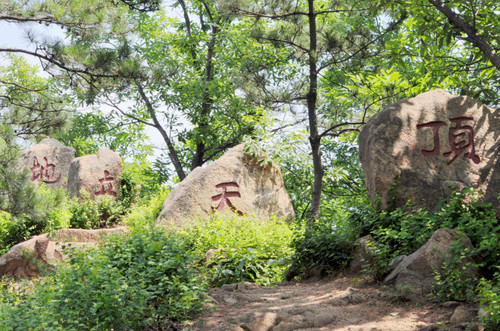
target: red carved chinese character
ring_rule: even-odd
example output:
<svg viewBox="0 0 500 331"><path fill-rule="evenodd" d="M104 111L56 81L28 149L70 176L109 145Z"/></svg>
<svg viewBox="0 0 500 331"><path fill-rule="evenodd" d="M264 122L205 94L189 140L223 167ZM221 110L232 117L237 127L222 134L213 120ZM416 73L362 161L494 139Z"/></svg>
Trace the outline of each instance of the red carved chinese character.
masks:
<svg viewBox="0 0 500 331"><path fill-rule="evenodd" d="M473 117L457 117L455 118L450 118L451 122L456 124L455 127L450 127L448 135L449 137L449 143L451 150L448 152L443 153L443 156L451 156L451 158L447 164L449 165L455 161L459 155L461 155L465 150L464 158L470 159L476 164L480 163L480 158L476 155L474 147L474 132L472 126L466 125L462 125L462 121L472 121ZM435 121L417 125L417 130L428 126L433 131L434 147L432 150L422 150L422 154L425 156L438 156L440 153L439 129L447 123L440 121Z"/></svg>
<svg viewBox="0 0 500 331"><path fill-rule="evenodd" d="M451 151L447 152L442 155L447 156L452 156L452 159L448 162L448 166L460 155L466 150L468 151L464 154L464 158L467 158L471 160L476 164L480 163L480 158L475 154L474 143L474 136L473 127L466 125L462 126L462 121L470 121L474 119L471 117L459 117L455 118L450 118L450 122L456 123L456 127L450 127L449 134L449 140Z"/></svg>
<svg viewBox="0 0 500 331"><path fill-rule="evenodd" d="M214 211L216 210L222 213L226 205L236 214L242 216L243 214L242 212L236 209L228 198L235 197L241 197L240 193L236 191L232 191L228 192L226 188L233 187L239 188L239 185L235 182L227 182L216 185L216 188L222 189L222 193L212 197L212 201L219 202L216 208L213 207Z"/></svg>
<svg viewBox="0 0 500 331"><path fill-rule="evenodd" d="M36 156L33 159L33 166L31 169L32 173L31 182L39 179L43 182L47 184L52 184L59 183L61 179L61 173L56 180L53 179L55 174L55 164L49 164L47 158L44 156L45 166L41 165Z"/></svg>
<svg viewBox="0 0 500 331"><path fill-rule="evenodd" d="M101 185L101 189L99 192L95 192L95 195L100 196L98 195L103 195L107 194L113 196L113 197L117 197L117 193L116 192L112 190L113 186L112 183L115 177L111 177L109 171L105 170L104 171L104 178L100 179L99 180L99 181ZM109 184L108 188L106 190L105 187L105 183Z"/></svg>
<svg viewBox="0 0 500 331"><path fill-rule="evenodd" d="M434 121L436 122L431 122L417 125L417 129L419 129L425 127L429 127L432 129L434 141L434 148L431 150L422 150L422 154L425 156L436 156L440 154L440 145L439 134L438 132L441 126L445 125L447 123L440 121Z"/></svg>

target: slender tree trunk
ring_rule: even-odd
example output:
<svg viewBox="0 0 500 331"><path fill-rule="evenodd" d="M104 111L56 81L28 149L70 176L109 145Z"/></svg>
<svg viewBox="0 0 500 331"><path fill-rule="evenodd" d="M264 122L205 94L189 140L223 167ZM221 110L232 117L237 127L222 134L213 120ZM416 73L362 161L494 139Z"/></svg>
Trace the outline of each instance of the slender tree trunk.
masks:
<svg viewBox="0 0 500 331"><path fill-rule="evenodd" d="M318 62L317 47L316 14L314 8L314 0L308 0L309 12L308 10L310 40L309 59L309 90L307 96L307 103L310 135L309 139L311 145L313 162L314 176L314 180L311 203L311 209L309 217L309 222L311 223L317 220L319 216L321 202L322 184L323 176L324 172L322 164L320 147L321 143L321 138L318 132L317 113L316 109L317 97L317 85L318 81L317 72L317 60Z"/></svg>
<svg viewBox="0 0 500 331"><path fill-rule="evenodd" d="M213 61L215 44L217 40L217 36L219 32L219 29L214 21L211 26L212 34L211 39L208 45L207 54L207 59L205 69L205 82L206 84L201 107L201 119L198 126L202 132L208 129L208 118L212 109L213 101L208 91L208 84L214 79L214 65ZM206 150L205 142L201 139L196 142L196 150L192 161L191 168L192 170L199 166L203 165Z"/></svg>
<svg viewBox="0 0 500 331"><path fill-rule="evenodd" d="M483 37L476 32L474 28L461 19L459 15L452 11L452 10L439 0L427 0L434 6L447 17L450 22L462 31L467 34L468 38L474 45L480 49L483 54L487 57L496 68L500 71L500 58L497 54Z"/></svg>
<svg viewBox="0 0 500 331"><path fill-rule="evenodd" d="M145 103L148 111L153 121L155 128L159 131L168 147L168 153L171 161L175 169L178 176L181 181L186 177L186 175L179 160L177 152L172 142L167 133L159 122L157 118L155 110L152 105L145 93L140 83L136 80L136 85L138 89L139 93L141 97Z"/></svg>

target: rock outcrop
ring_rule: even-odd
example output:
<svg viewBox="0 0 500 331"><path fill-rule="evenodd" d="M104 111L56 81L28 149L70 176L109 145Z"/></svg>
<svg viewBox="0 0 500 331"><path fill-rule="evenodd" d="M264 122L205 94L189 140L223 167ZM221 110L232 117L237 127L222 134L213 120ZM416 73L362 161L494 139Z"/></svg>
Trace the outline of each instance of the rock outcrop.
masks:
<svg viewBox="0 0 500 331"><path fill-rule="evenodd" d="M65 146L55 139L47 138L29 148L23 150L20 162L22 167L30 168L31 174L30 180L35 183L39 183L43 182L48 187L56 187L63 188L67 187L69 169L71 163L75 157L75 150L71 147Z"/></svg>
<svg viewBox="0 0 500 331"><path fill-rule="evenodd" d="M119 154L107 148L100 148L96 155L88 155L76 158L72 162L69 170L68 183L68 192L71 197L80 197L85 190L92 198L103 196L108 196L118 199L120 188L120 182L122 171L122 162Z"/></svg>
<svg viewBox="0 0 500 331"><path fill-rule="evenodd" d="M463 234L451 229L443 228L435 231L429 240L416 251L404 259L383 281L389 283L393 282L398 286L404 285L409 286L410 290L415 293L422 294L430 293L436 272L442 273L443 263L450 261L453 253L450 250L453 242L460 241L462 246L462 250L468 249L472 251L474 248L469 238ZM461 261L460 268L464 267L463 274L464 279L473 281L478 276L478 270L472 258L468 257Z"/></svg>
<svg viewBox="0 0 500 331"><path fill-rule="evenodd" d="M18 279L39 276L42 271L51 270L54 264L64 261L65 257L65 252L64 247L72 246L77 248L84 246L93 245L100 241L104 236L124 232L126 228L112 228L110 229L98 229L94 230L74 229L63 229L56 231L52 235L44 234L33 237L12 247L9 251L0 257L0 276L6 276Z"/></svg>
<svg viewBox="0 0 500 331"><path fill-rule="evenodd" d="M234 213L240 215L253 215L267 220L272 214L289 219L293 219L295 215L289 196L285 189L282 174L278 167L268 165L262 166L256 161L244 153L243 145L239 145L231 149L220 158L207 166L196 168L178 185L172 191L165 201L158 220L164 224L173 224L180 227L184 226L187 221L206 217L214 212L227 213Z"/></svg>
<svg viewBox="0 0 500 331"><path fill-rule="evenodd" d="M465 187L472 187L483 192L485 201L490 202L500 211L497 194L500 190L500 163L498 157L500 150L500 118L495 111L468 97L451 95L443 90L434 90L409 99L404 99L373 116L366 124L360 135L360 158L363 166L369 198L383 208L403 206L408 200L415 206L433 210L440 198L449 196L453 190L459 190Z"/></svg>

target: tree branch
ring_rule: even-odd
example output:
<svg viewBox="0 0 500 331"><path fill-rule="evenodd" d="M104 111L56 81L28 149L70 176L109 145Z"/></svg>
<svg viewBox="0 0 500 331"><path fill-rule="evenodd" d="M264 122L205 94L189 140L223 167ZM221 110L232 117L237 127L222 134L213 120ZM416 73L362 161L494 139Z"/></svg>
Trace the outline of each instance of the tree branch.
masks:
<svg viewBox="0 0 500 331"><path fill-rule="evenodd" d="M442 2L438 0L428 0L429 2L448 18L448 19L452 24L463 32L468 36L468 40L481 50L481 51L491 62L500 72L500 58L496 52L486 40L484 40L482 36L477 33L475 29L462 19L458 14L454 12Z"/></svg>

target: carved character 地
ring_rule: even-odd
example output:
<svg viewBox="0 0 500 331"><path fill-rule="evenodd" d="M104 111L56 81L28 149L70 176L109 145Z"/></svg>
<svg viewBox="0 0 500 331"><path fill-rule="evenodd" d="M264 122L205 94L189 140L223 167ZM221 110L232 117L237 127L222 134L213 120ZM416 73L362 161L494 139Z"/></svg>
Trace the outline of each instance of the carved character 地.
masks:
<svg viewBox="0 0 500 331"><path fill-rule="evenodd" d="M235 182L227 182L221 183L216 185L215 187L222 190L222 193L216 195L211 197L214 202L218 203L216 207L212 207L213 211L217 211L222 213L226 206L237 215L241 216L244 214L234 206L229 199L235 197L241 198L241 194L237 191L228 191L228 188L239 188L239 185Z"/></svg>
<svg viewBox="0 0 500 331"><path fill-rule="evenodd" d="M32 173L31 180L33 182L39 180L47 184L56 184L60 182L61 178L61 174L54 180L56 165L48 163L47 157L44 157L45 165L40 164L36 156L33 159L33 166L31 169Z"/></svg>
<svg viewBox="0 0 500 331"><path fill-rule="evenodd" d="M472 126L463 124L462 122L469 121L473 121L473 117L462 117L449 118L451 123L455 124L455 126L449 128L448 137L449 139L450 151L443 153L443 156L452 158L448 160L447 165L451 165L459 156L465 152L464 157L465 159L469 159L477 165L480 161L480 157L476 154L474 146L474 131ZM436 156L440 155L440 147L439 130L441 127L446 125L446 123L442 121L435 121L416 125L417 129L430 128L433 135L433 150L422 150L422 154L425 156Z"/></svg>

